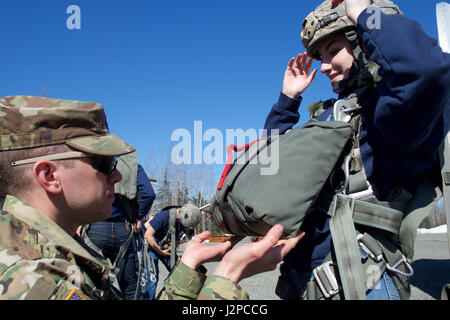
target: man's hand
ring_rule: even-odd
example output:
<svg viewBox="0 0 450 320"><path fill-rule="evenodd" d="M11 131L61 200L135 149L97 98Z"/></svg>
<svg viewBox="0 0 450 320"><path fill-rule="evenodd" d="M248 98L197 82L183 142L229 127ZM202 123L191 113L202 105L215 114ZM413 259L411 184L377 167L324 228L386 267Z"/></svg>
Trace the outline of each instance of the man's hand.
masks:
<svg viewBox="0 0 450 320"><path fill-rule="evenodd" d="M208 239L210 233L207 231L201 233L188 242L185 247L183 255L180 260L187 266L195 270L196 268L204 263L217 260L222 258L225 253L231 248L231 242L227 241L215 246L205 246L201 243L207 239Z"/></svg>
<svg viewBox="0 0 450 320"><path fill-rule="evenodd" d="M161 250L161 254L164 256L169 257L171 256L171 247L170 245L167 249Z"/></svg>
<svg viewBox="0 0 450 320"><path fill-rule="evenodd" d="M294 248L304 235L301 231L297 237L284 240L279 240L283 231L282 225L274 225L261 241L244 245L230 250L223 258L215 270L214 274L224 277L236 283L243 279L259 273L274 270L279 262L285 257L288 252Z"/></svg>
<svg viewBox="0 0 450 320"><path fill-rule="evenodd" d="M363 11L368 7L371 5L370 0L332 0L331 9L333 9L339 5L340 3L345 2L345 6L346 14L349 19L353 24L357 24L357 19L361 13Z"/></svg>
<svg viewBox="0 0 450 320"><path fill-rule="evenodd" d="M283 83L283 88L282 93L289 97L293 99L297 99L309 86L313 80L318 70L316 68L310 75L310 70L312 65L313 59L311 58L308 59L306 52L295 57L291 58L286 69L284 78Z"/></svg>
<svg viewBox="0 0 450 320"><path fill-rule="evenodd" d="M136 228L135 233L140 233L142 229L142 222L141 220L137 220L136 224Z"/></svg>

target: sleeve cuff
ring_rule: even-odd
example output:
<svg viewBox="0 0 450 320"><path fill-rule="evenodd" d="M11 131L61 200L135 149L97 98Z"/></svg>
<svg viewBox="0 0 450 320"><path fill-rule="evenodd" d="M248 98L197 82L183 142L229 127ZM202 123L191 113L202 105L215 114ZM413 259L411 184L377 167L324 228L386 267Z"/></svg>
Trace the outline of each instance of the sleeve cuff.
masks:
<svg viewBox="0 0 450 320"><path fill-rule="evenodd" d="M196 271L188 267L180 260L179 260L177 264L173 270L170 276L172 284L176 285L177 288L182 290L193 295L193 296L197 296L201 289L207 278L207 275Z"/></svg>
<svg viewBox="0 0 450 320"><path fill-rule="evenodd" d="M234 283L230 280L220 276L215 275L211 275L206 281L198 297L199 300L249 300L249 296L245 289Z"/></svg>
<svg viewBox="0 0 450 320"><path fill-rule="evenodd" d="M295 110L298 110L298 108L303 98L300 96L296 99L291 98L281 92L278 100L278 104L279 106L283 106L283 109L290 109L295 108Z"/></svg>

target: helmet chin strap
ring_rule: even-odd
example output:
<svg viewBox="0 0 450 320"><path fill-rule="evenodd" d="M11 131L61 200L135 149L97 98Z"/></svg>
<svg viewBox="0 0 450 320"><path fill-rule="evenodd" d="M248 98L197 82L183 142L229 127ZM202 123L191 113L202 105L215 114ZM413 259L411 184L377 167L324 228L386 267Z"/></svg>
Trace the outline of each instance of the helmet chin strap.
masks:
<svg viewBox="0 0 450 320"><path fill-rule="evenodd" d="M331 85L334 92L339 92L340 95L347 95L358 89L361 93L366 91L368 88L373 89L380 80L378 73L379 66L374 63L369 63L359 44L358 37L356 31L350 30L344 34L351 44L351 49L354 59L348 78L340 81L335 82Z"/></svg>

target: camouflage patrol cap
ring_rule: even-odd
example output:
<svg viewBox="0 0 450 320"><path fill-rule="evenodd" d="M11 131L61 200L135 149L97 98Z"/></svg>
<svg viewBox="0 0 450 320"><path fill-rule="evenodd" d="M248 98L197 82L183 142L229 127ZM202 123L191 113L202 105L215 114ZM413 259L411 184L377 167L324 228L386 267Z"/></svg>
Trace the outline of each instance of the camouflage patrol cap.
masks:
<svg viewBox="0 0 450 320"><path fill-rule="evenodd" d="M114 156L126 154L136 150L115 135L109 133L105 113L102 105L97 103L28 96L12 96L0 98L0 151L32 148L57 144L65 144L75 149L86 153L105 156Z"/></svg>
<svg viewBox="0 0 450 320"><path fill-rule="evenodd" d="M181 224L185 227L187 227L191 228L199 224L201 218L201 214L199 209L197 206L190 204L186 204L180 208L180 211L179 216L181 220Z"/></svg>
<svg viewBox="0 0 450 320"><path fill-rule="evenodd" d="M352 22L347 18L345 11L345 6L344 2L340 3L336 8L331 9L331 0L326 0L305 18L302 24L303 28L301 34L302 42L309 56L320 61L320 58L317 52L320 44L324 39L337 32L345 32L355 28ZM392 2L388 0L373 0L371 4L380 8L383 13L390 14L403 14L399 8Z"/></svg>

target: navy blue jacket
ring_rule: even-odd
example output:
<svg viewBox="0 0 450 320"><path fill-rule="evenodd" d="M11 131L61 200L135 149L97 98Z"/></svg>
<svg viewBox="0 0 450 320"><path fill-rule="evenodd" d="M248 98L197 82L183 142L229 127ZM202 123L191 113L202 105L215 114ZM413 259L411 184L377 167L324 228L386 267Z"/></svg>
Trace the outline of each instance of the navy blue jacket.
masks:
<svg viewBox="0 0 450 320"><path fill-rule="evenodd" d="M442 52L436 39L427 36L420 24L404 16L381 14L381 29L368 29L366 22L370 15L364 12L358 17L357 31L367 50L368 56L380 66L380 74L383 78L372 94L367 98L360 102L363 108L363 117L360 133L361 153L367 177L375 189L380 200L384 200L392 189L402 185L431 167L437 158L437 150L449 128L450 66L450 55ZM319 265L325 256L330 251L331 243L327 217L319 214L307 216L302 226L307 235L285 259L287 264L302 271L307 271ZM265 129L280 129L280 134L293 127L299 120L298 110L301 100L294 100L282 94L278 102L273 107L266 120ZM332 110L329 109L317 119L326 120ZM338 98L345 98L346 93L342 92Z"/></svg>
<svg viewBox="0 0 450 320"><path fill-rule="evenodd" d="M170 210L168 209L164 209L154 216L154 217L150 222L151 227L155 230L154 238L158 243L162 240L163 240L167 233L169 228L170 222ZM177 220L176 221L175 227L176 229L176 233L177 239L182 229L182 227L181 223Z"/></svg>
<svg viewBox="0 0 450 320"><path fill-rule="evenodd" d="M141 165L138 164L137 179L138 201L139 205L138 216L138 220L144 219L146 215L150 210L154 200L156 196L149 179ZM119 221L126 220L127 216L120 200L117 196L112 205L112 214L106 221Z"/></svg>

